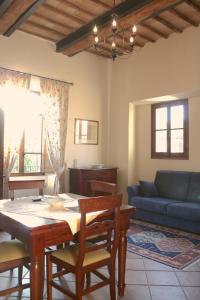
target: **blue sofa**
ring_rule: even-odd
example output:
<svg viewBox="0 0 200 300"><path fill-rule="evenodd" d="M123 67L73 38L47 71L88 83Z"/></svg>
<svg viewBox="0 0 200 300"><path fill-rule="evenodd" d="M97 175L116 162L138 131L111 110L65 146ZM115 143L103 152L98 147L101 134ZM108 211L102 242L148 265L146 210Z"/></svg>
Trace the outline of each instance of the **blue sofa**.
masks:
<svg viewBox="0 0 200 300"><path fill-rule="evenodd" d="M174 171L157 171L154 183L146 181L140 181L139 185L128 186L128 201L129 205L136 206L136 211L134 214L134 218L150 222L157 224L164 225L200 234L200 172Z"/></svg>

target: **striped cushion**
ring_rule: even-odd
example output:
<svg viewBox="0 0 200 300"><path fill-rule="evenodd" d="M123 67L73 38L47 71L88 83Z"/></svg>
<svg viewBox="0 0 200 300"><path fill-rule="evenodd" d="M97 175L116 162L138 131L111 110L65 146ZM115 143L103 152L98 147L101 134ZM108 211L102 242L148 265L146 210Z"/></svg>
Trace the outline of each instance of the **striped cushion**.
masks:
<svg viewBox="0 0 200 300"><path fill-rule="evenodd" d="M21 242L17 240L11 240L9 241L4 241L0 243L0 263L1 263L18 259L24 258L29 256L29 254L25 248L24 244Z"/></svg>

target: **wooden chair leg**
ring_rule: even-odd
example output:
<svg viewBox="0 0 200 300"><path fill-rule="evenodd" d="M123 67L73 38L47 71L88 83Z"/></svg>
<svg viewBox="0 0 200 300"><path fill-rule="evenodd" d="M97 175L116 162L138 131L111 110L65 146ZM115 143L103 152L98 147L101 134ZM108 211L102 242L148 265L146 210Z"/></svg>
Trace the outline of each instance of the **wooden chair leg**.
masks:
<svg viewBox="0 0 200 300"><path fill-rule="evenodd" d="M18 267L18 284L21 285L22 285L22 281L23 271L23 266L19 266L21 267Z"/></svg>
<svg viewBox="0 0 200 300"><path fill-rule="evenodd" d="M69 246L69 242L67 242L65 243L59 244L56 246L57 250L61 249L67 246L68 244ZM61 271L62 269L62 268L57 266L57 272Z"/></svg>
<svg viewBox="0 0 200 300"><path fill-rule="evenodd" d="M111 263L108 267L109 268L110 278L110 299L112 300L116 300L116 294L115 279L115 263Z"/></svg>
<svg viewBox="0 0 200 300"><path fill-rule="evenodd" d="M76 300L82 300L82 296L83 296L82 294L84 286L84 274L78 273L76 273Z"/></svg>
<svg viewBox="0 0 200 300"><path fill-rule="evenodd" d="M89 288L91 284L91 274L92 273L88 272L86 274L86 288Z"/></svg>
<svg viewBox="0 0 200 300"><path fill-rule="evenodd" d="M60 244L56 246L57 250L62 249L63 248L63 244ZM57 266L57 272L58 272L62 270L62 268Z"/></svg>
<svg viewBox="0 0 200 300"><path fill-rule="evenodd" d="M50 259L50 255L47 254L46 256L47 272L47 298L48 300L52 300L52 285L50 283L52 279L52 264Z"/></svg>

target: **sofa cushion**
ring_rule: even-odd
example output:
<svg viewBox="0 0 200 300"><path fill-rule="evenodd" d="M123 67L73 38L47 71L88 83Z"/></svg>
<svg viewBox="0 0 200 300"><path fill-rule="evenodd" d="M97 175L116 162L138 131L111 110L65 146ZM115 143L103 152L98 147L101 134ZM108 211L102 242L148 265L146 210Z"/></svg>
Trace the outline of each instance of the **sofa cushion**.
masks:
<svg viewBox="0 0 200 300"><path fill-rule="evenodd" d="M186 220L194 221L200 221L200 206L198 203L186 202L181 202L177 203L178 202L168 205L167 210L167 215L171 217L174 217Z"/></svg>
<svg viewBox="0 0 200 300"><path fill-rule="evenodd" d="M157 171L156 177L155 180L155 184L158 190L159 196L161 197L168 198L185 201L187 200L187 195L189 184L189 183L191 172L175 171Z"/></svg>
<svg viewBox="0 0 200 300"><path fill-rule="evenodd" d="M149 181L139 181L140 185L140 187L144 196L147 197L158 197L158 192L156 187L154 183Z"/></svg>
<svg viewBox="0 0 200 300"><path fill-rule="evenodd" d="M173 203L173 200L171 199L162 198L158 197L154 198L137 196L130 199L129 202L130 205L136 206L137 209L141 209L147 211L151 211L160 214L167 214L167 206L172 203Z"/></svg>
<svg viewBox="0 0 200 300"><path fill-rule="evenodd" d="M130 198L141 194L141 189L139 185L130 185L132 186L128 186L127 189L128 197Z"/></svg>
<svg viewBox="0 0 200 300"><path fill-rule="evenodd" d="M199 202L200 205L200 172L195 172L191 174L191 176L189 188L187 200L193 202Z"/></svg>

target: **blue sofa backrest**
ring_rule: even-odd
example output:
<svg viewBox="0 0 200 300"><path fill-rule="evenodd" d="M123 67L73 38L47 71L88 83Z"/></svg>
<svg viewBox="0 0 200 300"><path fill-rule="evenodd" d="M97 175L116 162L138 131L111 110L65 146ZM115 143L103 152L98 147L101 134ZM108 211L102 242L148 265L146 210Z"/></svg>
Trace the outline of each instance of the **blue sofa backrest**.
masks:
<svg viewBox="0 0 200 300"><path fill-rule="evenodd" d="M188 194L187 201L194 202L199 202L200 205L200 172L192 172L191 175L190 183L189 188Z"/></svg>
<svg viewBox="0 0 200 300"><path fill-rule="evenodd" d="M190 179L192 172L182 171L157 171L155 179L155 184L158 190L159 194L160 197L169 198L178 200L187 201L188 190L189 190Z"/></svg>

